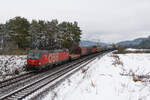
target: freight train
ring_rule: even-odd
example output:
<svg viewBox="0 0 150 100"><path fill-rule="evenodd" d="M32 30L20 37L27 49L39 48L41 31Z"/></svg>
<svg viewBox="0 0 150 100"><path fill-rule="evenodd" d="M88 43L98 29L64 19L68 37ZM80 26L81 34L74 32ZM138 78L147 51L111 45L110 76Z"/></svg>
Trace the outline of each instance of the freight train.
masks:
<svg viewBox="0 0 150 100"><path fill-rule="evenodd" d="M78 46L73 48L72 53L71 52L70 54L68 49L52 50L33 50L29 51L29 52L27 56L27 62L26 69L29 70L34 70L41 71L41 70L50 68L55 66L56 65L62 64L66 62L78 59L81 57L96 53L96 52L100 52L110 49L115 49L111 47L107 48L109 47L94 46L90 47Z"/></svg>

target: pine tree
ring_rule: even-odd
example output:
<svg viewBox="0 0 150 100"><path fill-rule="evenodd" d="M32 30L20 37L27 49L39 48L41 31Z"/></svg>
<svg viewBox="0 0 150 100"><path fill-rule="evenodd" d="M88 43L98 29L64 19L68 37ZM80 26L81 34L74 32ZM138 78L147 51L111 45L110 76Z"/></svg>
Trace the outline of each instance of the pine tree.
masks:
<svg viewBox="0 0 150 100"><path fill-rule="evenodd" d="M77 22L72 23L68 22L61 22L63 23L59 24L59 29L60 35L59 39L60 38L62 43L62 47L70 49L71 52L73 50L71 49L75 46L79 45L81 32L80 28L78 26Z"/></svg>
<svg viewBox="0 0 150 100"><path fill-rule="evenodd" d="M58 46L58 41L57 43L58 39L57 40L58 32L58 21L56 20L52 20L51 22L47 22L46 25L46 41L47 39L46 45L48 48L49 49L53 50L51 49L56 49L60 46Z"/></svg>
<svg viewBox="0 0 150 100"><path fill-rule="evenodd" d="M6 24L7 25L8 25L9 34L14 41L15 41L19 48L23 48L24 50L25 46L29 45L29 41L28 43L27 38L29 36L28 32L30 25L30 24L27 19L19 17L15 17L15 18L9 20Z"/></svg>

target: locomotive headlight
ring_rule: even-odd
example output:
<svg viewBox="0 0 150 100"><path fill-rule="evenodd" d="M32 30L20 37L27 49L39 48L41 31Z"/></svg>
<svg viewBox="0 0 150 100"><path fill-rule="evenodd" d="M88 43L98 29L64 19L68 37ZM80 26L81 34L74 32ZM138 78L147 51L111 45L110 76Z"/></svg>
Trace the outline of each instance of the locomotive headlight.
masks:
<svg viewBox="0 0 150 100"><path fill-rule="evenodd" d="M38 63L41 65L41 62Z"/></svg>

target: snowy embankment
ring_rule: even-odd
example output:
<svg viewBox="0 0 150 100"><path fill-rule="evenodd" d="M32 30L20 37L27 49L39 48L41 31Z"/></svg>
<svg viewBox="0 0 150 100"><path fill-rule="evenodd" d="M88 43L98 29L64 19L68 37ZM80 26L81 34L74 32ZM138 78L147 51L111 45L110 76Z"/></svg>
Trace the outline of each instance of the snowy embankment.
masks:
<svg viewBox="0 0 150 100"><path fill-rule="evenodd" d="M26 56L25 55L19 56L14 55L8 56L9 55L6 56L2 55L4 56L0 56L0 81L7 79L22 73L24 72L23 66L24 66L26 60Z"/></svg>
<svg viewBox="0 0 150 100"><path fill-rule="evenodd" d="M118 54L116 55L111 53L106 55L100 59L98 58L87 66L67 79L59 85L54 89L49 91L49 93L42 99L45 100L95 100L150 100L150 83L148 78L140 78L136 76L141 75L148 75L150 71L150 54Z"/></svg>

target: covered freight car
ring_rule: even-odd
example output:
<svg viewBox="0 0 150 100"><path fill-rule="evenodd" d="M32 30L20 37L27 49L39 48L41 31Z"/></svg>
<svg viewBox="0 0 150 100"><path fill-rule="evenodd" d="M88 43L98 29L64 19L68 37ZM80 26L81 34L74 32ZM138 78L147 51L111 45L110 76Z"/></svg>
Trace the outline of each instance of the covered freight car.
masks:
<svg viewBox="0 0 150 100"><path fill-rule="evenodd" d="M97 52L97 46L93 46L91 50L91 53L93 53Z"/></svg>
<svg viewBox="0 0 150 100"><path fill-rule="evenodd" d="M105 48L104 46L97 46L96 49L97 52L100 52L106 49Z"/></svg>
<svg viewBox="0 0 150 100"><path fill-rule="evenodd" d="M96 52L96 47L92 48L94 47L89 47L81 46L77 46L73 48L73 50L72 54L79 54L80 56L84 56L92 53L93 51L93 53Z"/></svg>
<svg viewBox="0 0 150 100"><path fill-rule="evenodd" d="M91 54L92 51L92 47L79 46L75 46L72 51L70 55L71 60L73 60L77 59L82 56L86 56L85 55Z"/></svg>
<svg viewBox="0 0 150 100"><path fill-rule="evenodd" d="M77 46L73 48L73 50L72 54L79 54L81 56L87 55L88 54L88 50L87 47L82 46L80 47L81 46Z"/></svg>
<svg viewBox="0 0 150 100"><path fill-rule="evenodd" d="M62 49L60 50L32 50L28 53L27 60L27 69L35 69L39 70L52 67L52 66L57 64L61 64L61 63L69 60L69 53L68 49Z"/></svg>

